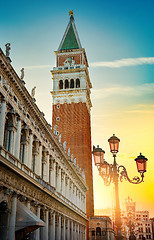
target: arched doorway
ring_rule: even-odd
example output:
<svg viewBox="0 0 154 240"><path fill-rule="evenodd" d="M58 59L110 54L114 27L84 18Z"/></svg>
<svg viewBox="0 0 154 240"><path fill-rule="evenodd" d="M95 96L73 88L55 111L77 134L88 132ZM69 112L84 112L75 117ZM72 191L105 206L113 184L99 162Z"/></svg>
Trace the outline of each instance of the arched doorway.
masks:
<svg viewBox="0 0 154 240"><path fill-rule="evenodd" d="M100 227L96 227L96 240L101 240L101 228Z"/></svg>
<svg viewBox="0 0 154 240"><path fill-rule="evenodd" d="M7 202L6 201L2 201L0 204L0 238L1 240L5 240L7 237L8 219L8 215L9 211Z"/></svg>

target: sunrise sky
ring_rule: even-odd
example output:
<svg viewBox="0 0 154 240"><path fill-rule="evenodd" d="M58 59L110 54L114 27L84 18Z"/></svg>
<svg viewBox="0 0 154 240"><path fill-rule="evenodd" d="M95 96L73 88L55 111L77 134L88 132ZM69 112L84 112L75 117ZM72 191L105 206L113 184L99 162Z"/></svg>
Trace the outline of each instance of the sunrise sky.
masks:
<svg viewBox="0 0 154 240"><path fill-rule="evenodd" d="M69 20L68 10L74 10L74 16L76 25L82 46L86 49L89 65L90 78L93 86L91 96L93 107L91 112L92 120L92 144L96 145L98 144L106 151L105 158L108 162L112 163L112 156L109 151L108 139L114 132L120 139L120 151L117 157L118 163L125 165L128 171L130 178L137 175L136 165L133 159L138 156L140 152L148 158L148 162L147 173L145 173L145 182L139 185L133 185L127 182L120 183L120 195L121 207L124 200L129 196L135 201L138 210L150 210L150 217L154 217L154 46L154 4L153 0L106 1L102 0L90 1L50 1L46 0L42 1L37 0L29 1L1 1L0 7L1 9L0 32L0 46L5 52L5 43L11 42L11 53L12 65L20 76L20 68L25 67L25 78L26 86L29 91L36 85L36 101L41 111L43 111L47 120L51 123L51 97L52 83L50 71L55 65L55 59L54 50L57 50ZM95 208L99 208L112 207L113 202L113 184L109 187L105 187L102 180L99 176L96 167L94 167L94 190Z"/></svg>

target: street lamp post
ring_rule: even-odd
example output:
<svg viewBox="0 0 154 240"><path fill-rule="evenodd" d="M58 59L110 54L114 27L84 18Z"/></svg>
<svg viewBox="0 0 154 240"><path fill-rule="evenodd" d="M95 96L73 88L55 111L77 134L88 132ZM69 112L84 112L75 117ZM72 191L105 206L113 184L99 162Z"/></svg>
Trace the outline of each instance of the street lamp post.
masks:
<svg viewBox="0 0 154 240"><path fill-rule="evenodd" d="M113 182L115 187L115 215L116 235L116 239L118 240L122 238L121 231L122 222L121 221L121 215L119 197L119 189L118 184L120 179L121 183L123 180L127 180L131 183L136 184L143 182L144 174L145 171L146 173L146 166L147 158L145 158L140 152L140 154L135 160L137 165L137 169L141 176L141 178L137 176L136 176L131 180L128 176L126 168L122 165L118 165L116 161L116 154L118 153L119 149L119 145L120 139L119 139L113 134L114 135L110 138L108 140L110 146L110 150L112 154L114 159L113 164L109 164L108 162L104 160L104 157L105 151L100 148L99 147L98 145L96 149L94 145L92 154L93 153L95 165L96 165L99 171L100 176L102 177L106 186L109 186L111 182Z"/></svg>

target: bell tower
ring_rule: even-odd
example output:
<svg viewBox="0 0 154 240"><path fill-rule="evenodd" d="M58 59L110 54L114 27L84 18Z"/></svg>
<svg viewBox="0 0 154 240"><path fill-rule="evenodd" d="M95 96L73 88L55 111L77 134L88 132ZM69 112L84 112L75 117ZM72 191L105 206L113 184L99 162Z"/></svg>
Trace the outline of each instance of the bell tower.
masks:
<svg viewBox="0 0 154 240"><path fill-rule="evenodd" d="M92 87L89 76L88 69L88 63L85 50L81 45L74 21L73 12L74 11L70 11L70 20L67 27L59 47L57 51L55 51L56 59L56 65L51 72L53 77L53 87L52 96L53 100L52 123L53 130L58 136L62 143L66 141L66 150L71 159L76 161L76 164L79 164L79 168L85 169L85 173L86 183L88 187L87 196L86 208L88 217L94 215L93 188L92 160L91 147L91 120L90 113L92 105L90 98L90 90Z"/></svg>

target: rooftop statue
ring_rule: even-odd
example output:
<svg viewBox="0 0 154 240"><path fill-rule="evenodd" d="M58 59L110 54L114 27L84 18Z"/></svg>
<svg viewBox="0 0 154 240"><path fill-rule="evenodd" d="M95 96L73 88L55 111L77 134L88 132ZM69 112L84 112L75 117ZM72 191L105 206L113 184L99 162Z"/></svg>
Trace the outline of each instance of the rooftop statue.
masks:
<svg viewBox="0 0 154 240"><path fill-rule="evenodd" d="M66 141L64 141L63 146L64 151L66 152L66 143L67 145Z"/></svg>
<svg viewBox="0 0 154 240"><path fill-rule="evenodd" d="M74 13L73 10L70 10L69 12L69 16L73 16Z"/></svg>
<svg viewBox="0 0 154 240"><path fill-rule="evenodd" d="M57 135L57 125L55 125L53 129L54 131L54 135Z"/></svg>
<svg viewBox="0 0 154 240"><path fill-rule="evenodd" d="M70 156L70 147L68 150L68 156Z"/></svg>
<svg viewBox="0 0 154 240"><path fill-rule="evenodd" d="M59 143L61 143L61 133L59 136Z"/></svg>
<svg viewBox="0 0 154 240"><path fill-rule="evenodd" d="M24 68L23 68L19 71L21 71L21 74L20 79L23 80L24 78Z"/></svg>
<svg viewBox="0 0 154 240"><path fill-rule="evenodd" d="M77 159L75 157L74 162L75 167L76 165L76 163Z"/></svg>
<svg viewBox="0 0 154 240"><path fill-rule="evenodd" d="M10 53L11 46L10 48L11 44L9 43L8 42L5 46L6 48L6 57L9 57Z"/></svg>
<svg viewBox="0 0 154 240"><path fill-rule="evenodd" d="M33 89L32 87L31 93L31 97L34 98L35 98L35 91L36 87L35 85Z"/></svg>

